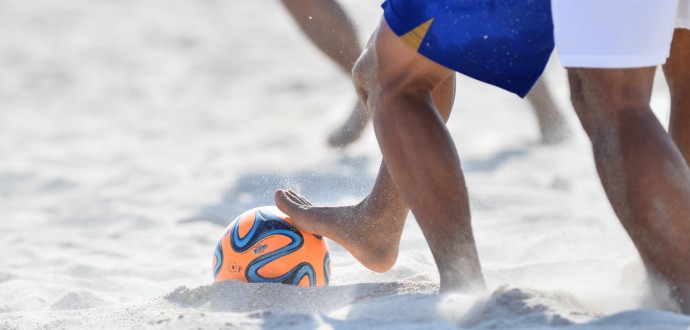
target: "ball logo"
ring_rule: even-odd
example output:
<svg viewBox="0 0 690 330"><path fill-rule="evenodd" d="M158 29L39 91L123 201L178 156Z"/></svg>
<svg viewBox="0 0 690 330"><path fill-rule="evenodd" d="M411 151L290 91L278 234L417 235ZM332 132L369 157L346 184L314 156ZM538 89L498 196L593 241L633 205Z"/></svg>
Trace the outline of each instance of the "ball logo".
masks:
<svg viewBox="0 0 690 330"><path fill-rule="evenodd" d="M268 248L268 246L267 244L264 244L260 245L255 248L254 247L253 253L254 255L262 253Z"/></svg>
<svg viewBox="0 0 690 330"><path fill-rule="evenodd" d="M228 270L232 273L239 272L241 270L241 266L238 266L235 262L231 261L228 265Z"/></svg>

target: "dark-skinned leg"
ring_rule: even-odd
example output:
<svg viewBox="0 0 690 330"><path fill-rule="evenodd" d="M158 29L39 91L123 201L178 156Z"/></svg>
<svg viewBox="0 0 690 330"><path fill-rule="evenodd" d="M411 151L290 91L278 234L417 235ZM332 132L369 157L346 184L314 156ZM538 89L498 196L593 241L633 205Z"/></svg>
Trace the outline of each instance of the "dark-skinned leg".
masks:
<svg viewBox="0 0 690 330"><path fill-rule="evenodd" d="M690 62L690 30L682 29L676 29L674 33L673 41L670 55L663 67L665 76L671 92L671 111L669 125L669 133L685 158L686 162L690 164Z"/></svg>
<svg viewBox="0 0 690 330"><path fill-rule="evenodd" d="M328 207L314 206L307 200L293 191L280 190L276 192L276 205L292 217L301 228L309 232L317 233L334 240L347 249L359 261L366 267L374 271L383 272L389 270L397 259L401 234L409 211L391 177L384 162L382 162L372 190L360 203L350 206ZM353 77L358 91L363 100L367 99L368 91L373 88L377 65L374 48L374 38L372 38L355 66ZM447 120L450 115L455 95L455 76L450 76L433 91L433 98L443 118Z"/></svg>
<svg viewBox="0 0 690 330"><path fill-rule="evenodd" d="M282 2L304 33L317 47L340 67L345 73L349 75L355 62L359 56L362 50L354 25L342 7L335 0L282 0ZM362 104L357 102L350 115L342 125L329 136L328 143L334 147L345 147L358 139L366 127L370 120Z"/></svg>
<svg viewBox="0 0 690 330"><path fill-rule="evenodd" d="M374 127L386 164L403 198L414 214L429 244L440 275L442 291L453 290L471 290L485 287L471 227L468 195L463 174L455 145L431 98L431 91L442 81L455 73L423 57L405 46L384 24L376 46L379 70L378 75L380 90L378 95L371 94L369 102L374 104Z"/></svg>
<svg viewBox="0 0 690 330"><path fill-rule="evenodd" d="M337 242L344 247L364 266L374 271L384 272L393 267L398 256L398 251L400 244L400 238L409 211L389 173L385 162L382 162L371 192L359 204L346 206L330 207L313 206L307 199L291 190L277 190L275 196L276 204L279 208L292 217L300 228L309 232L325 236ZM455 95L455 76L444 81L434 92L434 100L443 116L447 121Z"/></svg>
<svg viewBox="0 0 690 330"><path fill-rule="evenodd" d="M653 274L669 282L681 304L684 312L690 312L688 301L690 290L690 171L679 150L650 109L649 104L655 67L636 69L568 69L573 105L591 141L597 169L606 194L621 222L631 238L648 270Z"/></svg>
<svg viewBox="0 0 690 330"><path fill-rule="evenodd" d="M360 60L363 66L373 69L376 75L362 69L357 81L361 95L368 108L373 111L376 134L384 156L383 179L389 174L402 198L393 203L404 209L404 205L410 206L426 237L439 270L442 290L468 290L484 286L470 222L468 197L457 152L444 123L447 117L432 98L433 93L449 79L454 78L453 72L424 58L402 43L383 20L375 35L373 46L368 46ZM309 214L312 206L297 206L286 203L285 192L277 192L276 202L287 213L302 220L294 220L299 226L301 222L306 226L319 221L321 226L331 224ZM352 240L343 229L333 226L336 242ZM357 219L350 219L352 226L365 226ZM395 208L384 208L385 213L395 214ZM375 187L368 199L373 199L377 191ZM365 232L364 236L375 236L379 233ZM394 240L400 241L398 233Z"/></svg>
<svg viewBox="0 0 690 330"><path fill-rule="evenodd" d="M314 206L304 197L291 190L278 190L275 195L276 205L293 218L299 227L306 231L319 234L330 238L344 247L362 264L373 271L384 272L390 269L394 264L398 255L400 238L409 211L391 177L384 162L382 162L375 182L371 192L358 204L349 206L327 207ZM433 92L433 98L446 121L451 110L455 93L455 76L450 76Z"/></svg>

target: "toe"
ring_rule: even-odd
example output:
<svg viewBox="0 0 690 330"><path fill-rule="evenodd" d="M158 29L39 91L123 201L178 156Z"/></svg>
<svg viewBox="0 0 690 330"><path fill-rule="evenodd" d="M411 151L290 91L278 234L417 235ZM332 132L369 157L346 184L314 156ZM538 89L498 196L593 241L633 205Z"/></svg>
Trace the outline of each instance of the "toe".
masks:
<svg viewBox="0 0 690 330"><path fill-rule="evenodd" d="M306 198L291 190L289 190L288 193L288 195L292 201L303 206L310 206L312 205Z"/></svg>
<svg viewBox="0 0 690 330"><path fill-rule="evenodd" d="M290 203L289 198L286 191L282 189L280 189L275 192L274 196L274 200L276 204L276 205L280 210L284 212L289 210L290 209L289 204Z"/></svg>
<svg viewBox="0 0 690 330"><path fill-rule="evenodd" d="M275 192L274 199L277 207L282 211L289 215L295 215L301 211L307 209L312 205L307 200L300 196L292 190L286 190L280 189Z"/></svg>

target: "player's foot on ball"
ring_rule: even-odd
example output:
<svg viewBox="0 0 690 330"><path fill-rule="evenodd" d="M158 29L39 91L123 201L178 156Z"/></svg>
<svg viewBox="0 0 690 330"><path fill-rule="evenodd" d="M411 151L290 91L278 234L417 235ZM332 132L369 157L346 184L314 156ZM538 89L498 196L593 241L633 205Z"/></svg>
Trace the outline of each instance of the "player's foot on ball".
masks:
<svg viewBox="0 0 690 330"><path fill-rule="evenodd" d="M280 210L289 215L296 226L305 231L324 236L338 243L346 249L364 266L374 271L385 272L393 266L398 256L399 244L405 220L377 214L376 210L367 209L364 202L353 206L331 207L320 207L312 205L308 200L291 190L278 190L275 194L276 205Z"/></svg>

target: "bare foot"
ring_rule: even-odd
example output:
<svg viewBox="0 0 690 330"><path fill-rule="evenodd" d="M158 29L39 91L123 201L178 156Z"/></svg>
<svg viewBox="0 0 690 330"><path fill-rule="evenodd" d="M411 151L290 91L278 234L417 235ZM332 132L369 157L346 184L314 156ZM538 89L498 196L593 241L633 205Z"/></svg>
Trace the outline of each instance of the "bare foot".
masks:
<svg viewBox="0 0 690 330"><path fill-rule="evenodd" d="M275 194L275 201L278 208L290 216L296 226L305 231L328 237L345 248L363 265L373 271L380 272L388 271L394 264L398 255L399 245L407 211L404 212L405 216L395 215L383 215L380 208L368 206L367 199L357 205L337 207L320 207L312 205L308 200L291 190L278 190Z"/></svg>
<svg viewBox="0 0 690 330"><path fill-rule="evenodd" d="M362 134L370 120L369 116L362 105L358 102L346 122L329 136L328 142L331 147L337 147L342 148L346 147L358 139Z"/></svg>

